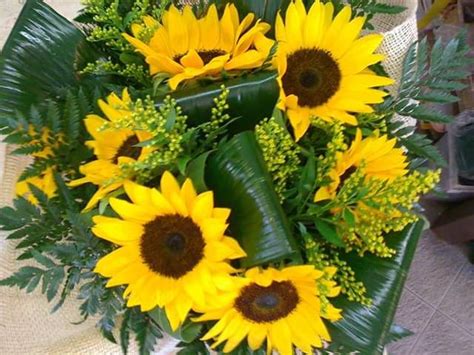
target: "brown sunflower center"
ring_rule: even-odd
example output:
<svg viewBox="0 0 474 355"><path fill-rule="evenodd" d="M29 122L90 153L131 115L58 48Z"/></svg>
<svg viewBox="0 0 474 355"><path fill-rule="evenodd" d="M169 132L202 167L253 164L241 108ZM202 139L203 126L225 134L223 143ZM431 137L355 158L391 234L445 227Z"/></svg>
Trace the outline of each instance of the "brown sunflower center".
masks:
<svg viewBox="0 0 474 355"><path fill-rule="evenodd" d="M336 93L339 88L341 79L341 73L338 65L329 53L320 49L300 49L289 55L287 59L287 69L282 78L282 84L286 95L297 95L299 106L317 107L325 103Z"/></svg>
<svg viewBox="0 0 474 355"><path fill-rule="evenodd" d="M272 322L285 317L295 309L300 300L296 289L290 281L286 281L278 282L274 281L271 285L265 287L255 284L251 284L243 288L235 302L235 307L243 316L252 321L259 323Z"/></svg>
<svg viewBox="0 0 474 355"><path fill-rule="evenodd" d="M226 52L222 50L216 49L212 50L201 50L197 52L205 65L209 63L213 59L219 56L226 54ZM185 54L179 54L181 55L176 55L173 59L174 61L179 63L184 55Z"/></svg>
<svg viewBox="0 0 474 355"><path fill-rule="evenodd" d="M139 143L139 141L136 135L132 135L124 142L122 144L115 155L112 161L116 164L118 162L118 158L121 157L128 157L132 158L136 160L138 159L141 153L141 148L139 147L134 146Z"/></svg>
<svg viewBox="0 0 474 355"><path fill-rule="evenodd" d="M204 255L204 251L205 243L200 228L190 218L179 215L164 215L156 218L152 221L146 224L140 247L142 257L150 269L162 275L177 279L191 271L200 262Z"/></svg>
<svg viewBox="0 0 474 355"><path fill-rule="evenodd" d="M343 186L345 182L357 169L355 166L351 166L339 177L340 181L337 187L336 192L337 194Z"/></svg>

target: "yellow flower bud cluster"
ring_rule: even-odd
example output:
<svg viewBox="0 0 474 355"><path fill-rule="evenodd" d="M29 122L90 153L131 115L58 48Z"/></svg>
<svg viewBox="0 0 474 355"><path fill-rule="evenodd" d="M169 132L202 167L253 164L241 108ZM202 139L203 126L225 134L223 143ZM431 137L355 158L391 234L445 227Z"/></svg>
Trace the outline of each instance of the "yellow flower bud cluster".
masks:
<svg viewBox="0 0 474 355"><path fill-rule="evenodd" d="M401 231L409 224L417 221L419 217L413 210L414 205L419 201L420 196L432 190L439 180L440 171L429 171L425 172L415 171L403 176L388 181L364 178L363 167L359 167L346 181L343 188L336 198L336 206L333 210L334 217L338 222L338 231L343 237L347 246L347 251L355 250L362 256L366 251L382 257L392 257L395 251L386 246L384 237L387 233ZM344 209L349 209L355 218L355 222L352 226L344 220Z"/></svg>
<svg viewBox="0 0 474 355"><path fill-rule="evenodd" d="M183 146L184 134L187 130L186 120L187 116L183 115L181 108L177 105L175 100L168 96L165 99L158 109L152 99L148 97L144 100L137 100L132 106L130 116L114 124L117 128L129 128L135 131L143 130L150 133L152 137L148 144L156 149L143 160L128 164L123 164L121 168L125 176L135 175L138 182L145 182L156 176L156 171L167 169L174 165L183 151Z"/></svg>
<svg viewBox="0 0 474 355"><path fill-rule="evenodd" d="M366 289L363 283L356 280L355 273L345 260L340 259L339 253L334 249L324 245L318 241L316 241L307 235L305 238L305 245L306 255L309 263L313 264L316 268L324 271L331 270L337 270L336 272L331 274L325 273L320 284L320 292L321 295L325 295L324 290L321 289L325 287L325 282L336 282L340 287L342 295L343 294L351 301L357 302L368 306L371 304L371 300L366 296ZM324 297L320 297L323 305Z"/></svg>
<svg viewBox="0 0 474 355"><path fill-rule="evenodd" d="M227 101L230 92L223 84L221 87L222 92L219 96L213 99L215 105L211 111L211 120L202 126L202 130L206 137L206 138L211 139L217 135L220 131L220 128L231 118L226 112L229 108ZM217 145L217 140L213 144Z"/></svg>
<svg viewBox="0 0 474 355"><path fill-rule="evenodd" d="M99 61L88 63L86 66L81 72L83 74L98 74L103 75L108 74L112 74L134 79L141 83L147 82L150 78L149 74L147 70L144 66L135 63L129 64L121 64L113 63L110 61L97 60Z"/></svg>
<svg viewBox="0 0 474 355"><path fill-rule="evenodd" d="M274 183L274 187L276 192L282 203L285 199L285 193L288 181L293 178L300 165L300 159L298 155L299 151L297 146L285 127L281 126L274 118L263 120L256 128L256 134L257 140L263 152L263 156Z"/></svg>
<svg viewBox="0 0 474 355"><path fill-rule="evenodd" d="M329 171L333 169L337 161L336 154L337 152L346 150L348 147L345 142L344 127L339 121L327 122L317 118L313 118L312 125L324 130L330 137L323 155L320 155L317 159L318 161L316 175L316 180L318 185L327 179Z"/></svg>

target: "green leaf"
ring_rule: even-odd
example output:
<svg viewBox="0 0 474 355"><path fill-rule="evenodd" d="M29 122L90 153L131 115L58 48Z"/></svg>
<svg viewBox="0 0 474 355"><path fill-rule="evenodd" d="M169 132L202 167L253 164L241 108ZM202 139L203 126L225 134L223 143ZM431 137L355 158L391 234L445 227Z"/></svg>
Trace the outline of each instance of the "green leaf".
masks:
<svg viewBox="0 0 474 355"><path fill-rule="evenodd" d="M343 319L333 324L327 324L333 341L332 348L344 347L348 351L359 351L363 354L382 354L384 345L394 338L392 323L398 303L419 238L423 229L424 221L420 221L407 227L403 231L386 236L388 246L395 249L397 253L393 258L387 259L380 258L368 253L362 257L354 253L341 255L342 259L346 260L367 289L367 296L372 299L373 303L369 308L358 303L352 302L341 296L333 302L336 307L343 309Z"/></svg>
<svg viewBox="0 0 474 355"><path fill-rule="evenodd" d="M346 223L351 227L354 227L356 222L355 216L349 208L347 208L343 210L343 218Z"/></svg>
<svg viewBox="0 0 474 355"><path fill-rule="evenodd" d="M56 264L49 258L35 250L31 250L33 251L31 252L34 259L39 263L47 268L52 268L56 267Z"/></svg>
<svg viewBox="0 0 474 355"><path fill-rule="evenodd" d="M130 337L130 324L129 326L130 318L130 310L127 310L124 314L124 315L120 329L120 343L123 354L127 354L128 353L128 349Z"/></svg>
<svg viewBox="0 0 474 355"><path fill-rule="evenodd" d="M162 330L172 337L181 341L185 343L190 343L197 339L198 336L200 335L203 324L198 323L194 323L188 320L180 327L177 330L173 331L170 324L168 319L164 310L157 307L153 310L148 313L153 320L159 325Z"/></svg>
<svg viewBox="0 0 474 355"><path fill-rule="evenodd" d="M313 192L316 178L316 161L313 154L308 157L306 164L302 170L300 178L298 182L298 191L301 196L305 197Z"/></svg>
<svg viewBox="0 0 474 355"><path fill-rule="evenodd" d="M0 117L14 117L17 110L23 113L29 113L30 105L40 103L49 97L64 97L67 89L78 84L78 77L75 69L80 63L89 62L95 55L80 30L40 0L28 0L7 40L0 56Z"/></svg>
<svg viewBox="0 0 474 355"><path fill-rule="evenodd" d="M437 149L432 143L432 142L426 135L414 133L406 137L402 136L398 137L400 142L403 146L407 148L411 155L426 158L432 161L437 165L443 167L447 166L447 162Z"/></svg>
<svg viewBox="0 0 474 355"><path fill-rule="evenodd" d="M335 226L328 223L320 219L318 219L314 221L315 226L318 231L325 240L332 244L340 247L344 247L345 245L341 237L337 232Z"/></svg>
<svg viewBox="0 0 474 355"><path fill-rule="evenodd" d="M272 72L260 72L259 74L244 76L213 84L189 88L184 88L173 93L171 95L182 109L184 114L188 116L188 125L193 126L197 126L209 120L212 114L211 111L215 106L214 99L219 96L222 92L221 86L224 85L229 91L229 95L227 101L229 108L226 112L232 118L238 118L228 126L228 132L232 133L236 133L247 130L251 130L264 118L271 117L274 108L277 102L279 95L279 88L276 79L276 74ZM160 97L156 100L158 105L163 101L164 97Z"/></svg>
<svg viewBox="0 0 474 355"><path fill-rule="evenodd" d="M205 180L205 171L206 163L211 151L209 151L200 155L188 163L186 171L186 176L191 179L195 188L198 192L202 192L208 190Z"/></svg>
<svg viewBox="0 0 474 355"><path fill-rule="evenodd" d="M392 324L390 331L387 337L386 338L386 344L400 340L409 336L413 335L414 333L408 329L396 324Z"/></svg>
<svg viewBox="0 0 474 355"><path fill-rule="evenodd" d="M301 257L295 240L291 232L288 220L280 204L272 183L272 178L267 170L260 148L253 132L244 132L235 136L229 141L221 145L215 153L209 157L206 169L206 184L215 193L216 205L231 208L230 227L231 235L236 238L248 256L241 261L242 267L248 267L265 263L283 260L291 260L295 262L301 262Z"/></svg>

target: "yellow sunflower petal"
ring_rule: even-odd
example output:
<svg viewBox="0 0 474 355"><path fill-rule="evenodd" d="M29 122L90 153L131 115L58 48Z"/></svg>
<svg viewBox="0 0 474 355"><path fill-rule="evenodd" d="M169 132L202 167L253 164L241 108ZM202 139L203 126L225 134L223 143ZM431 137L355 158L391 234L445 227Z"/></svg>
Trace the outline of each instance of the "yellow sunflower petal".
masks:
<svg viewBox="0 0 474 355"><path fill-rule="evenodd" d="M249 69L254 68L261 65L266 58L261 55L262 54L255 50L251 50L243 53L235 57L225 64L225 70L242 69Z"/></svg>
<svg viewBox="0 0 474 355"><path fill-rule="evenodd" d="M230 352L236 348L247 335L249 331L251 325L247 322L243 322L243 323L237 330L229 339L226 343L223 349L224 353Z"/></svg>
<svg viewBox="0 0 474 355"><path fill-rule="evenodd" d="M203 50L212 50L216 48L220 40L220 29L218 15L216 7L213 3L209 8L206 16L199 20L200 30L201 35L200 46Z"/></svg>
<svg viewBox="0 0 474 355"><path fill-rule="evenodd" d="M321 44L322 48L326 49L330 51L335 43L339 43L339 37L343 28L349 23L351 16L352 11L350 6L345 6L336 16L327 30L326 34L325 34Z"/></svg>
<svg viewBox="0 0 474 355"><path fill-rule="evenodd" d="M283 319L277 322L273 323L270 327L269 332L269 336L273 345L278 352L282 355L292 355L293 351L291 337L291 333L286 321Z"/></svg>
<svg viewBox="0 0 474 355"><path fill-rule="evenodd" d="M365 22L365 17L357 17L346 25L342 28L339 34L338 41L332 45L331 49L331 53L333 57L337 59L343 56L351 46L354 41L359 35Z"/></svg>
<svg viewBox="0 0 474 355"><path fill-rule="evenodd" d="M142 236L143 232L143 226L136 223L116 219L115 221L100 222L92 228L93 233L99 237L119 245L124 245L135 242ZM98 219L94 219L95 222Z"/></svg>
<svg viewBox="0 0 474 355"><path fill-rule="evenodd" d="M151 205L150 189L148 188L128 180L124 182L124 187L125 191L134 204L142 206L146 208L146 207Z"/></svg>
<svg viewBox="0 0 474 355"><path fill-rule="evenodd" d="M173 5L171 5L168 12L168 20L167 27L170 38L171 43L173 43L174 54L179 55L188 52L189 48L189 35L187 29L187 24L185 21L186 17L182 16L179 10Z"/></svg>
<svg viewBox="0 0 474 355"><path fill-rule="evenodd" d="M141 224L145 224L153 219L157 216L146 207L130 203L126 201L115 198L112 198L108 201L114 210L116 212L125 220L127 220Z"/></svg>
<svg viewBox="0 0 474 355"><path fill-rule="evenodd" d="M267 331L266 327L253 324L250 329L248 335L248 343L251 349L255 351L259 349L262 345L263 342L267 336Z"/></svg>
<svg viewBox="0 0 474 355"><path fill-rule="evenodd" d="M211 217L213 213L213 193L210 191L199 194L195 201L191 215L194 221L198 223L202 221L207 218Z"/></svg>
<svg viewBox="0 0 474 355"><path fill-rule="evenodd" d="M181 58L181 64L186 67L197 68L201 68L205 65L198 53L193 49L191 49L188 53Z"/></svg>
<svg viewBox="0 0 474 355"><path fill-rule="evenodd" d="M181 191L180 187L178 183L174 177L170 172L166 171L167 172L164 172L161 178L160 185L161 192L165 198L169 200L170 199L172 195L180 195Z"/></svg>

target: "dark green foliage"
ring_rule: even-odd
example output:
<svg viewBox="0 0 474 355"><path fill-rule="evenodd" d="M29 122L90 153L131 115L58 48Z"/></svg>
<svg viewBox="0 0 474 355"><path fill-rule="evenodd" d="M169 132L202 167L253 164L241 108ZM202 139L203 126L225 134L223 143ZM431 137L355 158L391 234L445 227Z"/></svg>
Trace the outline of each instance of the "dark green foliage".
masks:
<svg viewBox="0 0 474 355"><path fill-rule="evenodd" d="M160 329L161 329L172 337L179 340L181 342L187 344L191 343L196 340L200 336L203 325L202 323L195 323L188 319L184 324L180 326L177 330L173 331L170 324L168 319L164 310L159 308L155 308L155 309L149 312L148 314L155 323L159 325Z"/></svg>
<svg viewBox="0 0 474 355"><path fill-rule="evenodd" d="M396 98L389 99L379 107L381 111L396 113L402 116L409 116L424 122L451 123L453 117L442 113L431 107L432 104L439 103L444 104L458 101L458 97L452 94L453 90L463 89L466 85L459 81L469 76L468 66L473 60L467 57L469 49L465 41L465 34L461 33L444 46L440 39L435 43L430 54L426 38L411 46L404 59L398 94ZM412 157L420 157L434 161L437 165L444 166L445 162L436 149L432 145L430 139L420 134L412 134L412 129L404 127L401 123L389 123L389 133L395 135L408 150Z"/></svg>
<svg viewBox="0 0 474 355"><path fill-rule="evenodd" d="M299 251L290 229L288 221L273 187L272 179L267 170L257 141L253 132L244 132L235 136L229 141L220 146L215 154L209 157L206 169L206 185L214 191L218 205L231 208L232 212L230 219L231 232L246 252L248 256L240 262L242 266L246 267L284 260L301 261Z"/></svg>
<svg viewBox="0 0 474 355"><path fill-rule="evenodd" d="M95 53L87 44L81 31L52 9L42 1L36 0L28 0L6 42L0 55L0 118L14 118L16 110L23 114L27 114L31 106L39 104L49 97L65 98L68 89L79 84L80 78L76 73L75 68L80 67L83 63L91 61L95 57Z"/></svg>
<svg viewBox="0 0 474 355"><path fill-rule="evenodd" d="M412 331L401 326L396 324L392 324L390 331L386 338L386 344L397 341L412 335L414 334Z"/></svg>
<svg viewBox="0 0 474 355"><path fill-rule="evenodd" d="M363 354L382 354L384 345L393 340L408 335L407 333L392 327L392 322L417 243L422 231L424 222L421 221L407 227L404 231L387 235L387 245L397 250L396 256L390 259L383 259L370 254L361 257L354 253L346 255L344 259L350 262L351 267L355 270L358 277L363 281L367 288L367 294L373 301L371 306L367 307L340 297L333 302L335 306L344 310L343 319L333 324L328 324L333 341L328 350L338 350L347 353L351 351L359 351Z"/></svg>
<svg viewBox="0 0 474 355"><path fill-rule="evenodd" d="M34 163L25 169L21 176L20 180L39 175L48 167L52 167L73 177L77 174L76 170L79 164L90 157L92 153L83 143L89 136L83 124L83 119L95 109L98 92L89 93L84 89L67 91L64 101L47 100L41 105L31 107L28 113L24 114L17 112L15 119L9 118L0 119L0 133L6 136L4 141L11 144L20 145L13 153L23 155L34 155L46 149L50 150L49 156L35 157Z"/></svg>
<svg viewBox="0 0 474 355"><path fill-rule="evenodd" d="M404 60L398 96L391 104L396 113L406 116L410 116L423 121L449 123L452 118L435 111L425 105L432 103L452 103L458 101L457 97L450 92L454 90L459 90L467 86L459 81L469 76L468 65L473 61L467 57L469 49L465 41L463 33L453 39L444 47L440 39L435 42L430 55L426 38L412 45L408 51ZM419 101L420 105L416 104L413 100Z"/></svg>
<svg viewBox="0 0 474 355"><path fill-rule="evenodd" d="M172 97L182 109L184 114L188 116L188 125L192 126L196 126L206 122L211 115L212 110L215 106L214 99L220 95L222 91L222 85L224 84L229 93L227 100L229 108L226 112L229 116L236 119L229 125L228 130L231 134L253 129L263 118L270 117L279 97L279 88L276 78L276 74L272 72L260 72L253 75L248 75L209 85L205 85L181 89L171 94ZM159 105L166 97L158 97L157 101Z"/></svg>
<svg viewBox="0 0 474 355"><path fill-rule="evenodd" d="M148 314L140 312L139 308L133 308L130 312L130 316L129 325L131 330L136 334L135 338L139 346L139 351L140 355L145 355L150 354L153 350L156 344L158 339L162 338L162 333L159 327Z"/></svg>

